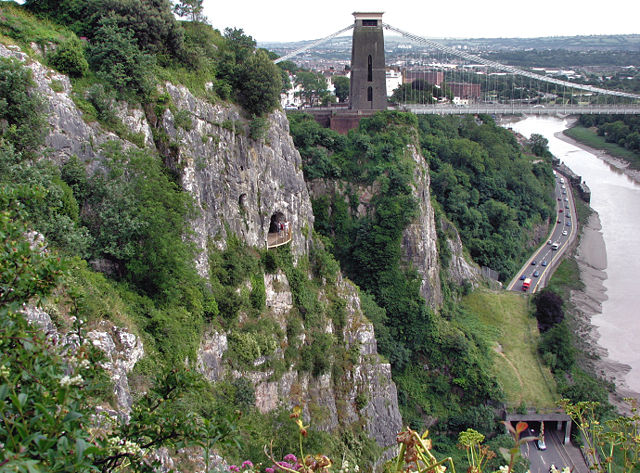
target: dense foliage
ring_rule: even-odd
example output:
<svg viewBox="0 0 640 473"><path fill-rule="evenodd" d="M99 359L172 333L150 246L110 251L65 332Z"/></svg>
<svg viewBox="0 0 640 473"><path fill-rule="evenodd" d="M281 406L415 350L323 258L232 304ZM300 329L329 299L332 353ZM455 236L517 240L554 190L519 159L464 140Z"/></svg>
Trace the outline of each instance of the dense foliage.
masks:
<svg viewBox="0 0 640 473"><path fill-rule="evenodd" d="M39 96L31 91L33 84L30 71L26 69L16 60L10 60L0 57L0 140L5 139L10 141L18 152L33 153L43 142L46 131L44 114L44 102Z"/></svg>
<svg viewBox="0 0 640 473"><path fill-rule="evenodd" d="M603 136L608 143L614 143L631 151L640 156L640 118L636 115L581 115L579 121L580 124L586 127L596 127L599 136Z"/></svg>
<svg viewBox="0 0 640 473"><path fill-rule="evenodd" d="M453 95L448 87L444 84L438 87L431 84L422 79L417 79L410 83L401 85L393 91L390 101L397 104L413 103L422 104L429 104L436 103L437 99L444 98L453 99Z"/></svg>
<svg viewBox="0 0 640 473"><path fill-rule="evenodd" d="M334 179L344 191L319 196L313 201L316 229L332 241L332 251L349 277L370 294L380 309L371 304L367 297L363 297L363 307L368 317L374 322L380 351L388 357L394 368L394 378L400 389L399 396L406 422L419 425L424 421L423 412L437 412L444 424L448 417L462 412L459 406L477 404L500 397L499 389L490 372L489 347L472 328L447 319L431 310L420 295L420 280L415 272L402 262L402 235L405 228L416 216L416 202L411 190L415 165L410 151L417 141L417 119L414 115L386 112L362 120L359 129L345 137L318 125L309 115L290 114L291 129L294 141L303 156L306 179ZM358 215L356 191L363 186L371 186L375 191L370 203L372 211L365 215Z"/></svg>
<svg viewBox="0 0 640 473"><path fill-rule="evenodd" d="M554 214L551 192L553 179L548 155L545 160L532 160L522 156L519 146L510 132L496 125L489 117L483 116L478 123L472 116L456 117L438 117L423 115L419 120L422 149L429 163L432 181L432 193L447 215L456 225L464 244L476 262L500 272L501 279L506 280L518 268L530 245L528 236L535 225L545 224Z"/></svg>
<svg viewBox="0 0 640 473"><path fill-rule="evenodd" d="M224 36L207 24L202 14L202 2L193 0L178 2L174 5L168 0L65 0L61 1L39 0L27 0L22 8L9 3L0 17L0 31L15 40L27 50L32 43L40 45L47 64L75 79L74 88L79 103L87 99L89 88L98 81L118 98L133 101L141 100L146 103L157 101L156 85L160 79L184 84L195 93L209 100L234 100L247 110L247 118L265 115L278 107L280 92L283 86L282 70L273 64L273 57L263 51L257 51L255 41L240 29L226 29ZM174 16L174 11L192 21L178 22ZM38 15L43 20L39 22L25 13L25 9Z"/></svg>

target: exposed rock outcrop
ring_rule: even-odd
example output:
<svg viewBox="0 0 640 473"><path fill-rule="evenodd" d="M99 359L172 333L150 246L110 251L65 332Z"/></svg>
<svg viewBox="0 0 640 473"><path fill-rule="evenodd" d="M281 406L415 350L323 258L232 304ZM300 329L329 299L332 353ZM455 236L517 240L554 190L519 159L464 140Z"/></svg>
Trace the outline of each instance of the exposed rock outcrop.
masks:
<svg viewBox="0 0 640 473"><path fill-rule="evenodd" d="M416 146L410 146L409 151L414 162L414 177L412 185L413 194L418 204L418 215L415 219L404 231L402 245L404 253L404 258L418 273L421 279L420 292L430 306L435 308L442 304L442 297L440 277L440 266L437 248L437 237L434 214L430 194L430 179L428 166Z"/></svg>
<svg viewBox="0 0 640 473"><path fill-rule="evenodd" d="M109 141L115 140L120 141L126 148L133 145L115 134L100 127L97 122L87 123L83 117L83 113L77 108L71 97L72 87L68 77L32 60L16 46L6 47L0 43L0 57L19 59L30 70L38 93L45 99L49 131L44 143L50 158L60 164L65 162L72 156L76 156L87 164L89 169L95 169L99 164L102 145ZM132 127L132 132L144 132L146 145L153 147L153 142L151 138L151 130L141 110L130 107L125 104L118 104L118 111L122 118L127 118L126 123Z"/></svg>
<svg viewBox="0 0 640 473"><path fill-rule="evenodd" d="M191 192L202 211L194 221L195 239L203 251L198 261L198 268L202 275L206 273L206 249L208 241L223 249L230 232L251 246L264 247L273 217L288 221L292 231L292 252L298 256L308 252L313 221L312 209L302 171L301 159L289 134L289 126L285 115L279 111L272 113L268 121L269 127L264 140L254 140L247 137L247 126L236 107L225 105L212 105L195 97L185 88L167 84L166 88L177 108L189 112L193 127L189 130L175 126L175 118L170 110L166 110L159 124L173 142L178 144L183 187Z"/></svg>
<svg viewBox="0 0 640 473"><path fill-rule="evenodd" d="M407 150L414 163L413 181L411 186L417 205L417 215L412 223L404 230L402 238L403 260L409 265L416 270L421 280L420 292L430 306L436 308L442 304L442 296L440 278L440 266L437 249L437 236L433 208L431 204L429 168L416 146L409 146ZM328 196L342 199L350 206L350 195L355 195L358 203L355 217L361 217L374 214L375 209L372 198L381 190L377 182L367 186L359 185L326 179L316 179L308 182L310 194L315 198L322 196Z"/></svg>
<svg viewBox="0 0 640 473"><path fill-rule="evenodd" d="M140 338L124 329L116 326L106 321L102 321L97 329L88 332L87 336L105 355L105 359L102 363L102 367L109 373L114 385L114 393L118 404L118 408L126 413L131 409L133 402L129 386L127 375L144 355L143 345Z"/></svg>
<svg viewBox="0 0 640 473"><path fill-rule="evenodd" d="M379 358L373 326L363 315L357 290L353 284L343 279L338 279L337 286L339 297L344 300L347 317L343 333L339 334L347 348L357 353L357 360L339 379L335 379L329 373L314 377L290 368L278 379L273 379L273 370L247 372L231 371L225 367L224 357L228 344L225 334L215 333L204 336L198 354L198 368L211 382L221 379L228 374L236 378L243 377L250 380L255 389L256 407L262 412L269 412L281 406L291 407L300 402L305 406L305 415L313 417L314 427L329 431L336 429L341 425L363 421L369 434L382 446L392 445L402 424L397 402L397 390L391 378L391 366ZM277 286L272 283L273 275L265 275L266 286L270 288L267 292L267 307L271 307L275 320L279 319L291 300L289 285L285 275L279 273ZM329 323L326 330L333 330ZM283 357L279 351L275 356Z"/></svg>
<svg viewBox="0 0 640 473"><path fill-rule="evenodd" d="M132 407L132 399L127 376L144 354L143 344L139 337L125 329L114 325L106 321L101 321L98 328L87 332L86 337L99 349L104 353L105 359L101 365L109 374L113 383L113 389L118 411L126 415ZM80 344L80 339L76 331L63 332L59 331L48 313L39 307L27 306L22 311L29 322L40 327L51 341L69 347L72 354Z"/></svg>
<svg viewBox="0 0 640 473"><path fill-rule="evenodd" d="M313 219L312 207L303 177L301 158L293 144L286 115L278 110L268 117L266 135L260 139L249 138L248 123L237 107L226 104L211 104L192 95L186 88L164 84L171 105L158 116L147 108L116 104L115 112L132 133L143 139L134 141L159 154L178 174L183 187L191 193L200 211L193 221L194 238L200 249L196 265L201 275L208 273L207 248L223 249L232 234L251 246L263 248L274 219L287 222L292 231L291 250L296 259L308 254L311 243ZM257 407L263 412L302 401L306 403L308 416L313 405L323 414L315 426L331 431L344 423L361 422L382 446L392 444L401 425L395 386L391 380L390 365L378 357L373 326L363 315L357 290L352 284L338 277L336 292L346 303L347 319L342 333L336 335L331 320L326 321L325 333L333 333L339 342L353 346L355 359L338 380L328 373L316 377L290 369L276 379L272 372L259 370L243 373L232 371L224 356L228 348L227 333L212 332L202 335L197 361L198 368L209 380L216 381L227 375L249 378L255 389ZM67 78L30 59L19 51L0 45L0 56L20 58L31 69L38 89L47 102L50 132L46 139L49 157L60 165L75 155L85 163L90 172L99 169L102 157L101 145L114 139L126 148L136 145L104 129L96 122L87 123L72 100L71 85ZM87 336L106 354L105 366L113 378L119 407L125 414L132 404L126 375L143 355L142 343L135 335L104 321ZM280 273L265 276L267 316L273 318L282 328L286 328L286 318L293 307L293 300L286 276ZM39 313L33 316L49 331L56 331L49 317ZM279 347L274 356L283 357L283 349ZM297 341L305 343L304 331Z"/></svg>
<svg viewBox="0 0 640 473"><path fill-rule="evenodd" d="M444 233L451 256L447 269L447 276L449 280L459 285L467 282L476 287L482 278L480 269L475 263L467 261L465 257L461 240L457 230L452 223L442 218L440 223Z"/></svg>

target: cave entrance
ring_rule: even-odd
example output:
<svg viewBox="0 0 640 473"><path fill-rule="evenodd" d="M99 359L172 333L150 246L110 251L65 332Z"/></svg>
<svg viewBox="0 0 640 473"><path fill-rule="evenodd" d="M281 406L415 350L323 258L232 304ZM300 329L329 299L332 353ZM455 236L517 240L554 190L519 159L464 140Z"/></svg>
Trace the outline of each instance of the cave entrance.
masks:
<svg viewBox="0 0 640 473"><path fill-rule="evenodd" d="M267 235L267 241L266 239L267 248L274 248L289 243L292 238L292 231L290 223L282 212L277 212L272 215L270 220L269 231Z"/></svg>

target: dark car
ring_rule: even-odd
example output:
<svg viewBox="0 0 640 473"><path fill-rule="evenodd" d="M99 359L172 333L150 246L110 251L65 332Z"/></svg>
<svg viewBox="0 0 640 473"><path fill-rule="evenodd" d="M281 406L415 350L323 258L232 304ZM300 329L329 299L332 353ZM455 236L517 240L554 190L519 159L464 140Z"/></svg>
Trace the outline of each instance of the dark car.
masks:
<svg viewBox="0 0 640 473"><path fill-rule="evenodd" d="M542 261L541 265L543 266L547 266L547 261L545 260L546 261Z"/></svg>
<svg viewBox="0 0 640 473"><path fill-rule="evenodd" d="M526 278L525 274L522 274L519 279L522 280L524 280Z"/></svg>
<svg viewBox="0 0 640 473"><path fill-rule="evenodd" d="M531 265L537 265L537 261L535 260L534 259L531 263Z"/></svg>
<svg viewBox="0 0 640 473"><path fill-rule="evenodd" d="M571 221L567 220L565 223L566 226L571 226Z"/></svg>
<svg viewBox="0 0 640 473"><path fill-rule="evenodd" d="M539 272L537 269L535 272L534 270L533 277L538 277L540 273Z"/></svg>

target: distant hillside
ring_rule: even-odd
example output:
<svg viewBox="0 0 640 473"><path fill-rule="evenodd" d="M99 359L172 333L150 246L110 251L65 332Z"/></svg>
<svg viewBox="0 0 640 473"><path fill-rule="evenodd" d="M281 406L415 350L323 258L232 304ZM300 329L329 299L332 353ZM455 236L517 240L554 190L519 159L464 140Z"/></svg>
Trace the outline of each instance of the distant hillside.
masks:
<svg viewBox="0 0 640 473"><path fill-rule="evenodd" d="M640 46L640 34L633 34L629 35L601 35L579 36L561 36L530 38L472 38L468 39L448 38L429 38L448 46L465 46L471 49L499 50L504 49L548 49L593 50L610 50L637 51ZM259 43L258 46L275 51L287 49L291 50L299 48L317 39L311 37L308 41L286 42L267 42ZM386 34L385 39L386 47L394 48L401 44L417 46L417 43L399 36L393 36ZM351 35L336 37L329 43L332 49L351 48Z"/></svg>
<svg viewBox="0 0 640 473"><path fill-rule="evenodd" d="M484 55L490 52L492 60L502 61L515 65L526 65L534 67L581 66L622 66L640 63L640 34L632 35L604 35L527 38L480 38L466 39L444 38L430 38L446 46L464 49L469 53ZM313 56L334 60L349 60L351 51L351 36L341 36L313 49ZM385 48L389 61L396 55L403 55L420 52L426 49L422 45L402 37L386 34L385 39ZM311 43L315 38L308 41L282 43L270 42L260 43L259 46L283 55ZM522 53L526 53L525 63L521 64L516 58ZM572 52L567 58L567 50ZM575 51L582 54L575 55Z"/></svg>

